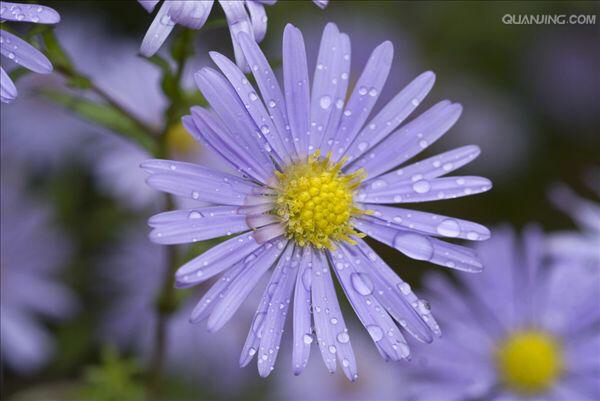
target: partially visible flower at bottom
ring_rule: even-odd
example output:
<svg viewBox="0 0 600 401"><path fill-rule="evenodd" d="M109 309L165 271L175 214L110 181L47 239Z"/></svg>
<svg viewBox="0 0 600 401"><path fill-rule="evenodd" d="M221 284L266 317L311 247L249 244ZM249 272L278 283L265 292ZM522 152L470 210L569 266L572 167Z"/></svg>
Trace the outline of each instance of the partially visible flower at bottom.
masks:
<svg viewBox="0 0 600 401"><path fill-rule="evenodd" d="M0 29L0 51L3 56L7 57L14 62L34 72L45 74L52 72L52 66L49 60L41 52L31 45L8 31ZM57 24L60 20L60 15L53 9L48 7L35 4L26 4L7 2L3 1L0 5L0 22L8 21L29 22L45 24ZM4 69L0 66L0 102L9 103L17 97L17 90L13 82Z"/></svg>
<svg viewBox="0 0 600 401"><path fill-rule="evenodd" d="M196 74L196 83L213 110L193 107L190 116L183 117L183 124L194 137L228 161L241 175L228 174L194 164L163 160L150 160L141 165L151 175L146 182L160 190L197 201L210 202L211 206L165 212L150 218L151 240L164 244L188 243L240 233L183 265L176 273L178 287L190 287L223 273L219 281L205 294L192 313L192 322L207 320L208 330L216 331L229 321L261 278L273 266L273 272L255 316L239 362L244 367L257 355L259 373L265 377L273 370L287 313L293 295L293 372L298 375L307 364L314 333L328 371L335 371L338 359L347 378L357 379L356 361L332 281L334 272L351 304L384 359L397 361L409 357L409 348L398 324L415 338L428 343L441 333L428 308L362 238L368 235L413 258L468 272L479 272L483 266L473 250L434 237L474 240L488 239L490 230L476 223L435 214L391 207L385 204L421 202L460 197L487 191L492 187L488 179L470 176L441 177L472 161L479 153L477 146L465 146L398 168L445 134L460 116L462 106L443 100L408 123L399 127L432 88L435 74L427 71L416 78L367 123L388 75L393 57L393 47L390 42L381 43L373 52L346 103L350 63L350 40L332 24L325 26L315 72L311 99L304 42L300 30L288 24L283 39L284 96L262 51L244 31L237 35L262 95L263 100L239 68L222 54L210 53L223 74L205 67Z"/></svg>
<svg viewBox="0 0 600 401"><path fill-rule="evenodd" d="M437 309L440 323L444 328L444 336L426 349L419 349L424 353L421 358L415 350L417 363L409 378L414 401L437 400L575 400L579 401L600 399L600 382L597 377L600 367L600 270L590 270L584 265L573 261L548 265L543 262L543 234L532 226L524 232L523 242L517 245L514 233L507 228L494 230L494 237L478 247L487 270L476 277L460 275L458 286L439 274L426 277L427 296Z"/></svg>
<svg viewBox="0 0 600 401"><path fill-rule="evenodd" d="M57 228L51 225L50 214L47 209L25 197L18 185L3 175L0 196L1 211L0 220L0 330L2 362L19 373L31 373L41 368L49 359L53 351L53 343L51 335L44 327L43 320L61 320L69 317L76 311L76 301L72 293L61 283L57 277L65 263L69 248L67 240Z"/></svg>

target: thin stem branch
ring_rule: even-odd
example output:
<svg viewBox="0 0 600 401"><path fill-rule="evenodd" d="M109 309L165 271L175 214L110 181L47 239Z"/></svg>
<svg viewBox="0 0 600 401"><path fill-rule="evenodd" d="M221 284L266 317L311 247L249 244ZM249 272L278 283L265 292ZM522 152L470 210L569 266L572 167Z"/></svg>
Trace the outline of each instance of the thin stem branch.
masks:
<svg viewBox="0 0 600 401"><path fill-rule="evenodd" d="M178 249L175 245L167 247L165 276L158 296L157 309L157 322L154 335L155 342L149 370L147 386L147 400L156 400L160 398L164 362L167 351L168 340L167 335L167 324L172 313L176 310L177 302L175 291L175 273L179 264ZM191 44L191 32L186 29L182 31L183 47L175 59L177 67L174 77L176 91L166 112L166 121L159 138L159 148L156 157L168 158L169 152L167 139L169 127L179 118L184 97L181 91L181 81L186 61L190 53L188 48ZM171 210L175 207L172 195L166 195L165 211Z"/></svg>
<svg viewBox="0 0 600 401"><path fill-rule="evenodd" d="M156 400L160 398L164 362L167 351L167 324L171 314L175 311L177 304L175 289L175 272L178 266L178 254L176 246L171 246L166 248L166 257L165 259L166 269L162 280L163 284L160 290L160 295L157 304L157 318L154 336L154 345L153 352L150 363L147 386L147 396L148 400ZM170 195L166 195L166 205L165 210L170 210L174 207L173 197Z"/></svg>
<svg viewBox="0 0 600 401"><path fill-rule="evenodd" d="M90 90L99 96L111 106L129 118L143 131L149 134L152 138L156 138L157 134L158 134L156 130L138 118L124 106L122 105L115 99L90 79L86 77ZM59 65L55 67L55 71L68 78L76 78L73 72L69 69Z"/></svg>

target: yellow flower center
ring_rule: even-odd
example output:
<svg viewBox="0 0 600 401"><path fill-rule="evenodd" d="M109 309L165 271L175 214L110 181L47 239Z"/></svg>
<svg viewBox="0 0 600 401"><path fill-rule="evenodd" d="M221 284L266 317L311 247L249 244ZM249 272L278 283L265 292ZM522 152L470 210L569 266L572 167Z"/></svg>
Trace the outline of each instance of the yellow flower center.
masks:
<svg viewBox="0 0 600 401"><path fill-rule="evenodd" d="M563 365L561 347L557 340L549 334L534 330L515 332L507 339L501 343L496 352L496 360L499 373L507 387L518 393L525 395L533 395L541 393L551 387L561 373Z"/></svg>
<svg viewBox="0 0 600 401"><path fill-rule="evenodd" d="M171 154L184 155L189 154L200 149L200 145L196 141L186 130L181 123L170 126L167 132L167 142L169 151Z"/></svg>
<svg viewBox="0 0 600 401"><path fill-rule="evenodd" d="M350 236L362 237L364 235L355 231L350 224L350 220L353 215L371 213L356 208L353 201L353 193L365 177L362 170L346 175L340 172L345 160L335 163L331 162L329 153L325 158L320 157L320 152L316 151L304 162L293 163L285 168L283 172L276 172L277 180L276 188L277 194L275 205L275 212L281 219L286 228L288 238L293 239L301 246L313 245L318 248L325 248L333 249L333 241L345 241L352 244L357 244Z"/></svg>

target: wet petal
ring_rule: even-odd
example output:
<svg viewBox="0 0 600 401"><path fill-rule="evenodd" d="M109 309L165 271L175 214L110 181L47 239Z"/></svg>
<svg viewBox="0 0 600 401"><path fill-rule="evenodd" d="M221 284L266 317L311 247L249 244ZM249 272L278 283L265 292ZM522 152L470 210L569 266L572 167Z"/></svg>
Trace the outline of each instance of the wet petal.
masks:
<svg viewBox="0 0 600 401"><path fill-rule="evenodd" d="M308 75L306 54L303 37L299 29L290 24L285 26L283 42L283 65L285 96L289 123L295 148L300 158L306 157L308 150L308 144L310 131L308 122L310 110L310 96L309 98L310 85L308 79Z"/></svg>
<svg viewBox="0 0 600 401"><path fill-rule="evenodd" d="M44 54L25 41L5 30L0 30L0 50L1 54L18 64L32 71L43 74L50 73L53 69L51 63Z"/></svg>
<svg viewBox="0 0 600 401"><path fill-rule="evenodd" d="M390 246L395 248L409 257L416 260L425 260L438 265L469 272L478 272L482 270L483 266L477 254L471 249L461 246L448 243L413 231L409 229L402 229L377 223L363 219L356 219L354 226L368 235Z"/></svg>
<svg viewBox="0 0 600 401"><path fill-rule="evenodd" d="M174 27L175 23L168 14L171 5L169 1L164 1L144 37L140 49L140 53L146 57L150 57L155 54L165 41Z"/></svg>

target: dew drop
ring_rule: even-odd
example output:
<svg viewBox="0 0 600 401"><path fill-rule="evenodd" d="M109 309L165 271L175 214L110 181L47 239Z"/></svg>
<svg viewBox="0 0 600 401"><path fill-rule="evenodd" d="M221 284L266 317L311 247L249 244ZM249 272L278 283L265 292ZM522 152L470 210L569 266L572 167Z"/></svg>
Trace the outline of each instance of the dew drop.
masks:
<svg viewBox="0 0 600 401"><path fill-rule="evenodd" d="M366 327L370 336L371 336L374 341L380 341L383 337L383 333L382 329L378 326L374 325L370 325Z"/></svg>
<svg viewBox="0 0 600 401"><path fill-rule="evenodd" d="M479 236L476 232L472 231L469 231L467 234L467 239L472 240L476 240L480 237Z"/></svg>
<svg viewBox="0 0 600 401"><path fill-rule="evenodd" d="M369 93L370 96L373 97L377 96L378 92L376 88L371 88L368 93Z"/></svg>
<svg viewBox="0 0 600 401"><path fill-rule="evenodd" d="M446 163L442 166L443 170L448 171L452 170L453 166L453 164L451 163Z"/></svg>
<svg viewBox="0 0 600 401"><path fill-rule="evenodd" d="M429 182L425 180L421 180L414 183L412 187L414 191L421 194L429 192L431 188L431 186Z"/></svg>
<svg viewBox="0 0 600 401"><path fill-rule="evenodd" d="M188 215L188 219L197 219L202 217L202 214L200 212L193 210Z"/></svg>
<svg viewBox="0 0 600 401"><path fill-rule="evenodd" d="M263 134L266 135L270 132L270 130L268 126L266 125L262 125L260 129Z"/></svg>
<svg viewBox="0 0 600 401"><path fill-rule="evenodd" d="M409 284L405 282L403 282L397 285L402 294L406 295L410 294L411 290L411 288Z"/></svg>
<svg viewBox="0 0 600 401"><path fill-rule="evenodd" d="M341 78L344 80L347 80L348 78L348 74L345 72L341 74Z"/></svg>
<svg viewBox="0 0 600 401"><path fill-rule="evenodd" d="M413 98L411 102L413 106L418 106L420 102L417 98Z"/></svg>
<svg viewBox="0 0 600 401"><path fill-rule="evenodd" d="M394 239L394 247L413 259L420 260L430 260L434 251L433 246L429 238L420 234L412 233L400 233Z"/></svg>
<svg viewBox="0 0 600 401"><path fill-rule="evenodd" d="M338 342L344 344L349 342L349 337L348 333L344 332L342 332L338 334L337 337Z"/></svg>
<svg viewBox="0 0 600 401"><path fill-rule="evenodd" d="M306 333L303 337L303 342L306 344L311 344L313 341L313 337L311 335L307 334Z"/></svg>
<svg viewBox="0 0 600 401"><path fill-rule="evenodd" d="M428 146L428 142L426 140L422 140L419 142L419 146L423 149L424 149Z"/></svg>
<svg viewBox="0 0 600 401"><path fill-rule="evenodd" d="M341 110L344 105L344 101L342 99L338 99L336 102L336 108Z"/></svg>
<svg viewBox="0 0 600 401"><path fill-rule="evenodd" d="M196 199L195 200L199 198L200 196L199 192L195 191L194 190L191 194L192 199Z"/></svg>
<svg viewBox="0 0 600 401"><path fill-rule="evenodd" d="M384 188L387 186L387 182L383 180L375 180L371 185L371 189L375 190L378 189Z"/></svg>
<svg viewBox="0 0 600 401"><path fill-rule="evenodd" d="M358 93L362 96L364 96L368 91L366 87L362 86L361 88L360 86Z"/></svg>
<svg viewBox="0 0 600 401"><path fill-rule="evenodd" d="M302 281L305 288L308 292L310 290L312 281L312 272L310 269L306 269L303 274L302 277Z"/></svg>
<svg viewBox="0 0 600 401"><path fill-rule="evenodd" d="M369 144L366 142L360 142L358 145L358 149L362 152L363 152L367 149Z"/></svg>
<svg viewBox="0 0 600 401"><path fill-rule="evenodd" d="M457 221L453 219L444 219L437 227L437 232L441 235L448 237L457 237L460 233L460 227Z"/></svg>
<svg viewBox="0 0 600 401"><path fill-rule="evenodd" d="M373 284L370 278L366 274L362 273L353 273L351 276L351 280L353 288L361 295L366 296L373 292Z"/></svg>
<svg viewBox="0 0 600 401"><path fill-rule="evenodd" d="M331 97L329 96L322 96L320 100L320 105L322 109L327 109L330 107L331 103Z"/></svg>
<svg viewBox="0 0 600 401"><path fill-rule="evenodd" d="M348 360L349 359L344 358L342 361L342 365L345 367L348 367L350 364Z"/></svg>
<svg viewBox="0 0 600 401"><path fill-rule="evenodd" d="M253 91L249 93L249 99L252 101L256 101L258 98L257 94Z"/></svg>
<svg viewBox="0 0 600 401"><path fill-rule="evenodd" d="M337 350L335 346L331 345L330 347L329 345L329 352L333 354L335 354Z"/></svg>
<svg viewBox="0 0 600 401"><path fill-rule="evenodd" d="M274 108L276 106L276 102L274 100L270 100L268 104L270 106L268 107Z"/></svg>

